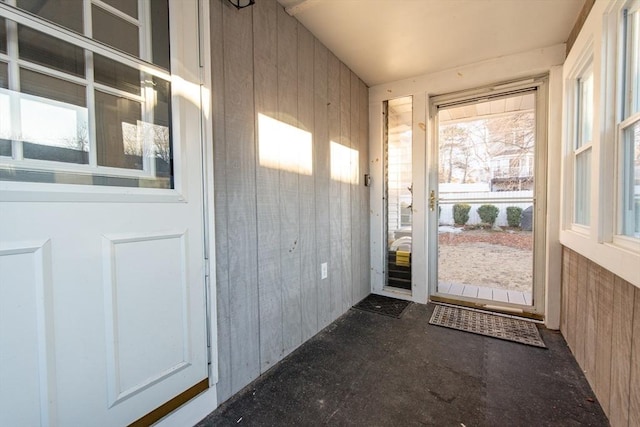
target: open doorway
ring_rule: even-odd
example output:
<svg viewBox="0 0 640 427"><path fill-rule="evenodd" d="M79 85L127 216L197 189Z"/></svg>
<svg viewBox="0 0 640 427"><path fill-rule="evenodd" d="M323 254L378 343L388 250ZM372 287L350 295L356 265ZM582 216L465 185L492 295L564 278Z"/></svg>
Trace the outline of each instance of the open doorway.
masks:
<svg viewBox="0 0 640 427"><path fill-rule="evenodd" d="M537 219L543 207L537 205L538 194L544 194L545 182L541 168L544 163L541 153L546 143L539 129L545 113L540 111L540 83L528 83L514 90L482 93L453 101L434 102L435 143L433 147L430 196L432 265L431 283L432 299L504 311L535 315L539 311L543 289L536 270L536 260L544 253L537 249L544 247L543 223Z"/></svg>

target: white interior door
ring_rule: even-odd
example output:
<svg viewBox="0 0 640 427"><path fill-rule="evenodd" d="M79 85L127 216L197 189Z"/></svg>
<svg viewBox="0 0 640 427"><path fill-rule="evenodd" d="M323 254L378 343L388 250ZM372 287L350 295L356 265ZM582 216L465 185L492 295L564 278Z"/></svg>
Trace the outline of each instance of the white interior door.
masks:
<svg viewBox="0 0 640 427"><path fill-rule="evenodd" d="M75 36L64 28L34 17L17 8L1 4L4 43L0 43L0 73L5 72L0 100L3 118L11 117L11 122L0 120L0 425L128 425L208 377L207 358L202 164L200 126L197 2L193 1L170 2L171 72L156 64L157 54L139 62L121 50ZM93 22L94 38L110 27L101 37L121 41L117 25L137 33L142 57L145 49L146 15L162 20L159 2L131 2L135 11L119 9L85 0L78 15ZM63 47L54 53L79 51L82 64L74 73L29 51L31 45ZM82 144L62 146L52 135L71 124L85 133ZM70 92L68 87L79 89L83 101L59 99ZM34 12L56 23L56 13L44 9ZM33 76L54 84L32 84ZM126 82L132 71L141 78Z"/></svg>

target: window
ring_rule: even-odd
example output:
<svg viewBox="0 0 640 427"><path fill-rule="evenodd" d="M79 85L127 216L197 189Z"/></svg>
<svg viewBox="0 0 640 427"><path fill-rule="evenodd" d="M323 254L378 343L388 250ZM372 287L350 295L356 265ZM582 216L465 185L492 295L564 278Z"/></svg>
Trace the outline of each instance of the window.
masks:
<svg viewBox="0 0 640 427"><path fill-rule="evenodd" d="M171 121L171 99L168 0L88 0L72 2L64 0L0 0L0 180L140 187L173 188Z"/></svg>
<svg viewBox="0 0 640 427"><path fill-rule="evenodd" d="M590 225L591 162L594 101L593 97L594 89L594 82L592 69L590 65L587 70L577 79L576 114L574 146L573 151L574 161L573 222L585 226Z"/></svg>
<svg viewBox="0 0 640 427"><path fill-rule="evenodd" d="M640 239L640 94L640 0L629 3L622 13L622 44L621 67L623 75L621 80L622 86L621 111L618 127L618 137L619 177L618 226L617 234Z"/></svg>

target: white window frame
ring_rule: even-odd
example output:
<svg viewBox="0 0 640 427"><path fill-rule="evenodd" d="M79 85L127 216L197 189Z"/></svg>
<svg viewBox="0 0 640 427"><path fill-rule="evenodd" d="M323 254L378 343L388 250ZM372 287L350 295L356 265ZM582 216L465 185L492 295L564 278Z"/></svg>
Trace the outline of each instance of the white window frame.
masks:
<svg viewBox="0 0 640 427"><path fill-rule="evenodd" d="M8 63L11 83L11 67L28 69L49 76L85 86L89 121L89 164L78 164L23 158L21 141L13 142L12 158L0 157L0 164L23 170L84 174L123 178L155 178L155 162L143 158L144 165L142 170L119 168L98 165L95 128L95 111L93 100L96 89L108 94L140 102L142 106L141 119L146 122L152 118L153 106L147 101L153 94L141 86L141 94L137 95L104 85L93 81L93 52L124 65L134 68L147 75L157 77L172 84L171 98L173 114L169 119L174 122L178 120L179 105L174 94L179 88L175 88L175 71L179 67L174 59L176 55L175 49L171 50L171 72L150 62L150 25L146 25L144 21L148 15L149 0L138 0L138 19L130 17L100 0L86 0L82 1L85 34L91 34L91 7L97 6L139 27L140 59L136 58L100 42L81 35L60 25L45 20L12 6L15 0L0 3L1 16L9 22L23 25L81 48L85 50L85 77L74 76L18 58L15 48L17 41L8 31L7 38L7 54L0 53L0 61ZM152 193L163 198L168 195L173 199L182 199L174 190L178 190L180 186L180 139L175 131L172 140L174 165L173 169L174 189L160 189L101 186L90 186L90 193ZM44 185L69 188L73 194L87 186L79 184L61 184L21 182L4 182L0 183L0 190L14 190L14 194ZM170 43L173 47L176 37L171 27L170 36ZM15 82L8 89L20 89Z"/></svg>
<svg viewBox="0 0 640 427"><path fill-rule="evenodd" d="M620 39L620 20L622 8L627 2L596 2L565 61L563 72L564 87L562 153L562 182L561 189L562 223L560 231L560 243L594 262L640 289L640 276L637 269L640 264L640 245L626 245L614 236L618 177L618 161L616 150L620 96L620 68L617 62ZM573 171L572 150L574 142L574 120L575 106L572 102L575 96L573 83L589 57L593 57L594 83L594 117L591 192L591 226L588 234L582 233L579 227L572 225L573 203Z"/></svg>
<svg viewBox="0 0 640 427"><path fill-rule="evenodd" d="M580 102L580 79L590 74L594 80L594 93L595 91L595 77L593 47L593 41L589 41L583 51L572 70L568 75L565 82L566 93L564 97L567 101L565 115L566 119L565 160L565 171L564 175L565 185L564 228L585 236L589 236L592 230L594 217L590 212L588 225L577 223L575 219L576 215L576 160L579 155L589 150L591 151L590 180L593 175L594 168L593 149L595 134L595 129L592 129L592 137L589 142L577 147L578 140L581 136L581 122L580 117L581 113ZM593 120L596 121L594 105L593 114ZM592 196L589 205L593 204Z"/></svg>
<svg viewBox="0 0 640 427"><path fill-rule="evenodd" d="M640 97L638 93L640 87L636 87L633 78L633 72L640 72L640 55L637 51L639 46L629 49L628 43L631 36L627 33L628 29L626 22L625 10L640 14L640 0L631 0L623 3L609 13L615 18L611 20L614 28L608 33L609 37L618 39L614 45L616 50L615 61L617 82L616 93L614 150L615 164L615 176L613 192L615 195L613 215L615 219L611 225L613 228L610 241L620 248L640 253L640 239L622 234L624 211L624 199L626 195L624 189L624 143L625 131L631 128L640 121ZM632 30L640 34L640 25L636 24Z"/></svg>

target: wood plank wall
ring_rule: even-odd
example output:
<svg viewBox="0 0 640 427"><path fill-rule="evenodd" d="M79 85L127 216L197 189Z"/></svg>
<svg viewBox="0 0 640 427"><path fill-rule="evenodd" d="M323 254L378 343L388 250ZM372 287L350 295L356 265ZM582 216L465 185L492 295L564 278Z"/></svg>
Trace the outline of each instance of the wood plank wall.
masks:
<svg viewBox="0 0 640 427"><path fill-rule="evenodd" d="M237 11L224 0L213 0L211 4L215 213L216 217L216 250L218 345L218 398L221 403L256 378L367 295L370 289L369 244L369 191L363 184L363 174L368 173L368 89L362 81L274 0L261 0L251 7ZM282 169L265 167L260 165L258 113L312 133L312 175ZM331 141L358 152L358 181L350 183L332 179ZM321 281L319 265L328 262L328 278Z"/></svg>
<svg viewBox="0 0 640 427"><path fill-rule="evenodd" d="M584 371L593 391L608 417L612 426L631 427L640 425L640 289L625 281L579 254L565 247L563 253L561 330L579 365Z"/></svg>

